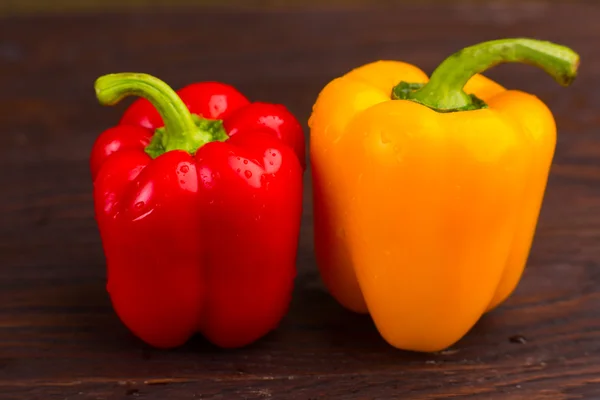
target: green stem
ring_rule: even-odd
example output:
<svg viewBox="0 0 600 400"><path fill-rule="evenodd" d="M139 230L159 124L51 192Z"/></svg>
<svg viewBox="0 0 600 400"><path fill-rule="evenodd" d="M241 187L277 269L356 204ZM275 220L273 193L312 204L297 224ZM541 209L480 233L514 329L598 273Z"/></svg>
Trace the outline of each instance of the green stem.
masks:
<svg viewBox="0 0 600 400"><path fill-rule="evenodd" d="M176 93L163 81L150 75L141 73L118 73L101 76L95 82L96 95L101 105L115 105L126 97L135 95L149 100L162 117L164 124L164 129L158 129L151 144L145 149L152 157L156 157L168 151L175 150L184 150L193 155L204 144L213 140L223 140L226 135L223 130L221 121L211 121L203 120L191 114L186 106Z"/></svg>
<svg viewBox="0 0 600 400"><path fill-rule="evenodd" d="M415 90L414 84L402 82L393 89L393 98L411 100L422 104L440 112L446 112L470 110L485 107L485 103L473 96L466 94L463 89L471 77L501 63L514 62L529 64L543 69L559 83L564 86L570 85L576 77L579 60L578 54L566 47L549 42L523 38L504 39L485 42L468 47L450 56L439 65L432 74L428 83Z"/></svg>

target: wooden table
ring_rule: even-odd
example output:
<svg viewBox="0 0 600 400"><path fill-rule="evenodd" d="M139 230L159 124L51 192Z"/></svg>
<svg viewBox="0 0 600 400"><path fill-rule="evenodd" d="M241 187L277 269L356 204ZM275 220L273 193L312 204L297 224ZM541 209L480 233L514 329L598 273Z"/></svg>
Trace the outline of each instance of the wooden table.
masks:
<svg viewBox="0 0 600 400"><path fill-rule="evenodd" d="M293 11L239 12L194 11L77 15L17 16L0 20L0 194L0 398L5 399L240 399L438 399L450 397L481 399L600 399L600 111L599 4L579 2L567 4L539 1L472 4L405 5L396 7L337 6L336 10L311 8ZM180 349L162 352L145 346L127 331L112 311L105 288L104 258L93 215L88 157L93 140L102 130L116 122L124 107L104 108L97 104L92 87L95 77L108 72L143 71L157 75L176 87L195 80L223 80L238 86L252 98L285 103L305 124L313 102L324 83L353 67L376 59L395 58L415 63L429 72L444 57L464 46L484 40L510 36L527 36L557 41L571 46L583 56L580 77L570 89L560 87L536 68L506 64L488 73L505 85L537 94L553 109L559 129L557 152L529 265L516 293L500 308L485 317L453 349L437 354L414 354L393 349L380 338L369 318L345 311L323 290L315 265L312 242L312 211L309 172L306 179L305 209L298 261L299 273L292 308L278 330L253 345L240 350L218 350L197 337Z"/></svg>

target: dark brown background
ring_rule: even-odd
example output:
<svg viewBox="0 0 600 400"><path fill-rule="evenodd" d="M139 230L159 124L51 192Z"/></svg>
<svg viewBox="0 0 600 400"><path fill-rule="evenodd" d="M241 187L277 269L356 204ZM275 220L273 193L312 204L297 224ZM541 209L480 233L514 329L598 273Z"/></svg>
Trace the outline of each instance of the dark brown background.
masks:
<svg viewBox="0 0 600 400"><path fill-rule="evenodd" d="M439 399L448 397L480 399L600 399L600 86L600 5L594 2L502 1L460 3L324 2L233 2L218 6L179 1L170 8L159 1L26 1L0 1L0 398L92 400L97 399ZM499 67L488 73L506 86L536 93L553 109L559 129L558 146L539 226L527 271L516 293L500 308L483 318L471 333L446 353L423 355L394 350L380 338L368 317L354 315L335 304L320 284L313 257L310 188L307 172L304 221L298 261L299 275L292 308L278 330L246 349L226 351L213 348L198 337L174 352L150 349L129 334L113 313L105 290L104 260L93 216L88 156L94 137L117 120L125 105L111 109L97 105L92 87L95 77L108 72L141 71L157 75L176 87L198 80L222 80L238 86L251 98L285 103L305 124L315 97L326 82L353 67L377 59L400 59L417 64L429 73L442 58L459 48L484 40L522 35L570 45L582 55L581 75L572 87L564 89L535 67L508 65Z"/></svg>

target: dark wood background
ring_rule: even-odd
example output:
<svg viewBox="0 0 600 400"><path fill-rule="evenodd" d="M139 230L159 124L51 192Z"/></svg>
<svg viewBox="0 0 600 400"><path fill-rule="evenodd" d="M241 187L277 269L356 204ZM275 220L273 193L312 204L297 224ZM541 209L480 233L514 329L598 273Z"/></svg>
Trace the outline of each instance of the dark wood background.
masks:
<svg viewBox="0 0 600 400"><path fill-rule="evenodd" d="M0 399L265 399L440 399L448 397L478 399L600 399L600 99L600 4L593 2L493 1L470 3L437 2L424 4L350 3L247 7L243 10L179 7L169 12L139 6L84 13L80 11L37 13L28 8L2 14L0 25ZM318 91L334 77L358 65L378 59L400 59L417 64L429 73L443 57L464 46L492 38L526 36L557 41L575 48L582 56L581 74L572 88L561 88L537 68L509 65L498 67L488 74L506 86L535 93L553 109L559 129L558 147L529 265L517 291L505 305L483 318L467 336L449 351L430 355L395 351L380 338L369 318L345 311L324 291L316 270L312 248L312 212L309 173L306 182L304 223L298 259L299 275L292 307L279 329L255 344L240 350L218 350L197 337L180 349L169 351L152 350L130 335L113 313L105 289L104 259L93 216L88 157L94 137L117 120L124 106L106 109L97 104L92 87L95 77L108 72L137 71L155 74L176 87L198 80L222 80L236 85L253 99L285 103L305 124Z"/></svg>

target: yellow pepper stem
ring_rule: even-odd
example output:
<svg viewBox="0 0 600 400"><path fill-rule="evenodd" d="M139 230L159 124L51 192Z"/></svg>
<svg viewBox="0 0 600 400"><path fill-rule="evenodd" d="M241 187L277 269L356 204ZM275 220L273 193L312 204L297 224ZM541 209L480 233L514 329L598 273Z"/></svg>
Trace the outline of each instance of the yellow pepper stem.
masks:
<svg viewBox="0 0 600 400"><path fill-rule="evenodd" d="M402 82L392 89L392 98L415 101L439 112L450 112L472 110L486 107L485 103L481 100L464 92L463 88L472 76L502 63L517 62L536 66L544 70L560 84L564 86L570 85L576 77L579 64L579 55L567 47L545 41L523 38L504 39L485 42L462 49L446 59L436 68L427 84L418 84Z"/></svg>

